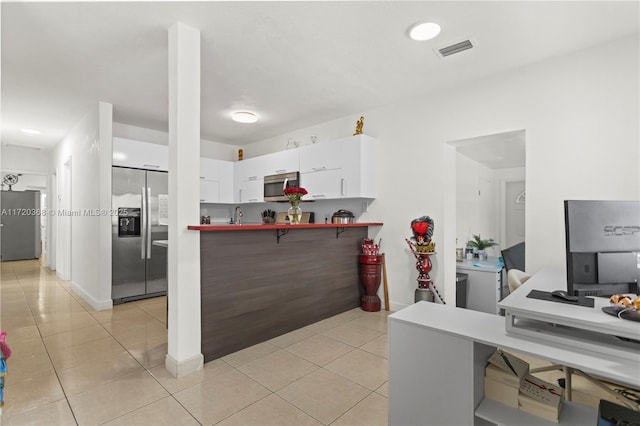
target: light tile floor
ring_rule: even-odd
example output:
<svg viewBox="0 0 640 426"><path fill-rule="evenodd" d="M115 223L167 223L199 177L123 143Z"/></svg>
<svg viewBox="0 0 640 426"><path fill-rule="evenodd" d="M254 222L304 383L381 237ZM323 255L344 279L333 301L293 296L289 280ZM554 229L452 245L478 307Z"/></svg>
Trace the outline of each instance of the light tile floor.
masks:
<svg viewBox="0 0 640 426"><path fill-rule="evenodd" d="M167 345L165 297L116 305L112 310L96 311L71 290L68 283L60 280L36 260L1 263L0 292L0 328L8 332L7 340L13 352L8 362L3 411L0 420L1 425L214 425L386 425L388 409L387 312L368 313L357 308L208 363L198 372L180 379L172 378L163 366Z"/></svg>

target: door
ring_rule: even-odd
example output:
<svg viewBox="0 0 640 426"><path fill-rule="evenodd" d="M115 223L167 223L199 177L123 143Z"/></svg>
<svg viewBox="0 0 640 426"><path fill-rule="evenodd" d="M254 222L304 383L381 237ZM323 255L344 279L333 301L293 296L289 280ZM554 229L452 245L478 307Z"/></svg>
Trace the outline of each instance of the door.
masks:
<svg viewBox="0 0 640 426"><path fill-rule="evenodd" d="M520 242L525 241L525 183L524 181L506 182L505 193L505 242L502 246L506 248L510 247Z"/></svg>
<svg viewBox="0 0 640 426"><path fill-rule="evenodd" d="M0 246L2 261L7 261L40 258L40 216L36 213L39 209L40 191L2 191L1 196L3 237Z"/></svg>
<svg viewBox="0 0 640 426"><path fill-rule="evenodd" d="M167 291L167 248L158 246L151 244L156 240L168 240L168 174L164 172L147 171L147 188L149 196L148 207L148 217L149 229L147 232L148 237L146 243L147 254L146 275L146 288L145 292L148 294Z"/></svg>
<svg viewBox="0 0 640 426"><path fill-rule="evenodd" d="M112 220L112 300L145 294L146 254L146 246L143 239L143 228L146 223L142 215L142 194L146 191L145 178L145 171L141 170L113 167L112 172L112 208L120 213ZM139 224L135 218L139 216Z"/></svg>

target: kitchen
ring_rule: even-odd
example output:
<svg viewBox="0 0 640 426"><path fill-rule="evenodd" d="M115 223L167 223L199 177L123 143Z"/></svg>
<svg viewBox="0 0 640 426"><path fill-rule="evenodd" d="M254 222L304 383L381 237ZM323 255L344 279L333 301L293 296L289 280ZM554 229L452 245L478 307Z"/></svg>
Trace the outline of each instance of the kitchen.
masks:
<svg viewBox="0 0 640 426"><path fill-rule="evenodd" d="M357 221L352 211L342 208L327 214L334 204L366 209L376 198L376 140L366 135L357 135L317 145L310 145L234 162L201 158L200 181L201 225L188 228L200 231L203 328L203 353L208 361L358 306L360 298L355 258L360 241L369 235L368 227L375 235L382 223L365 223L362 212L358 212ZM113 208L119 211L113 227L113 298L116 303L166 294L166 249L157 243L166 241L167 207L167 177L168 149L137 141L113 138ZM290 227L283 188L310 185L300 224ZM237 306L257 303L236 296L222 303L231 287L239 295L243 284L248 284L256 301L278 298L278 302L256 308L253 315L219 317L227 310L237 311ZM292 265L314 265L312 269L289 268L291 277L278 272L283 258ZM247 280L239 271L258 272L262 277L259 281ZM302 278L307 296L295 295L295 286ZM272 224L265 224L260 211L273 211ZM248 183L254 187L256 194L247 200ZM281 283L295 282L294 288L283 288ZM314 289L318 289L315 302L309 299ZM267 319L275 317L282 318L277 324ZM211 212L223 212L220 216L211 218ZM229 329L220 329L221 324L232 324ZM246 178L237 169L252 174ZM223 279L216 287L210 282ZM154 153L153 161L145 153ZM325 219L316 224L315 217ZM265 318L260 312L270 312Z"/></svg>

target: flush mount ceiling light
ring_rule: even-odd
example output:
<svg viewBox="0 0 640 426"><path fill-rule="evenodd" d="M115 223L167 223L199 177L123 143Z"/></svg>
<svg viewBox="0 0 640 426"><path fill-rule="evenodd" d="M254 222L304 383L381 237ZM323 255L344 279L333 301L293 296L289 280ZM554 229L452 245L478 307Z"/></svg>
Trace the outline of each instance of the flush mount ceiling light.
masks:
<svg viewBox="0 0 640 426"><path fill-rule="evenodd" d="M29 135L38 135L41 133L40 131L35 129L24 128L20 130L22 131L22 132Z"/></svg>
<svg viewBox="0 0 640 426"><path fill-rule="evenodd" d="M257 117L254 113L246 111L237 111L239 112L234 112L232 115L232 119L237 122L242 123L253 123L257 122Z"/></svg>
<svg viewBox="0 0 640 426"><path fill-rule="evenodd" d="M436 37L440 33L441 29L439 25L435 23L422 23L416 25L411 28L409 32L409 36L414 40L419 41L424 41L432 39Z"/></svg>
<svg viewBox="0 0 640 426"><path fill-rule="evenodd" d="M127 159L128 157L126 153L122 152L114 151L112 155L113 159L114 160L123 161Z"/></svg>

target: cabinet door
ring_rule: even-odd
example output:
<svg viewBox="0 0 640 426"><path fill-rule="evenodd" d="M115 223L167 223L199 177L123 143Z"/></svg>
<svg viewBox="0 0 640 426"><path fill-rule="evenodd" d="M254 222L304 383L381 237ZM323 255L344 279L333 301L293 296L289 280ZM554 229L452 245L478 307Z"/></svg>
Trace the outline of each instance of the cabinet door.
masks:
<svg viewBox="0 0 640 426"><path fill-rule="evenodd" d="M238 196L237 202L242 203L248 203L263 202L263 196L264 188L263 179L257 179L253 180L249 180L239 183Z"/></svg>
<svg viewBox="0 0 640 426"><path fill-rule="evenodd" d="M168 171L168 146L114 137L112 150L113 152L113 159L112 164L118 166L138 168L142 169Z"/></svg>
<svg viewBox="0 0 640 426"><path fill-rule="evenodd" d="M219 203L234 203L234 190L233 163L229 161L219 161L218 167L219 173L220 190L220 194Z"/></svg>
<svg viewBox="0 0 640 426"><path fill-rule="evenodd" d="M260 157L255 157L233 163L234 173L234 179L236 182L240 182L252 180L263 179L264 175L264 167L265 161Z"/></svg>
<svg viewBox="0 0 640 426"><path fill-rule="evenodd" d="M200 178L205 180L216 181L220 180L219 160L212 159L206 158L200 158Z"/></svg>
<svg viewBox="0 0 640 426"><path fill-rule="evenodd" d="M305 146L299 149L300 163L300 173L313 172L317 172L327 170L339 169L341 166L341 156L339 150L339 144L335 141Z"/></svg>
<svg viewBox="0 0 640 426"><path fill-rule="evenodd" d="M200 203L220 203L220 182L201 179L200 182Z"/></svg>
<svg viewBox="0 0 640 426"><path fill-rule="evenodd" d="M340 141L341 145L340 151L342 156L342 196L346 198L376 198L376 140L365 135L359 135Z"/></svg>
<svg viewBox="0 0 640 426"><path fill-rule="evenodd" d="M294 172L299 170L299 150L295 149L272 153L262 156L261 157L264 162L264 175L281 174L281 173Z"/></svg>
<svg viewBox="0 0 640 426"><path fill-rule="evenodd" d="M334 169L308 173L301 173L301 184L308 192L306 199L320 200L323 199L335 199L341 197L342 185L341 173L339 169Z"/></svg>

